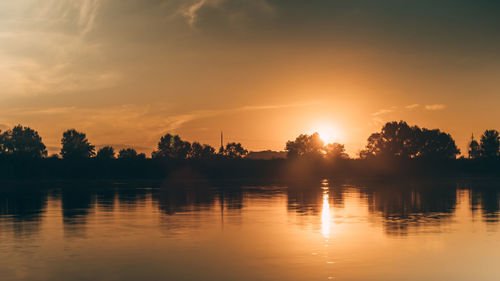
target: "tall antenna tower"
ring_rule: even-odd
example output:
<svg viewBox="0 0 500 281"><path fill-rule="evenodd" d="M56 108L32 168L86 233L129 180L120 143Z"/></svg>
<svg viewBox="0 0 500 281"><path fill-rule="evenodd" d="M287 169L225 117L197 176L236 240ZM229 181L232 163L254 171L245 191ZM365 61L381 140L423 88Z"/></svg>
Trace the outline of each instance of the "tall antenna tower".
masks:
<svg viewBox="0 0 500 281"><path fill-rule="evenodd" d="M220 140L221 141L220 145L219 154L223 154L224 152L223 137L223 131L221 131Z"/></svg>
<svg viewBox="0 0 500 281"><path fill-rule="evenodd" d="M221 148L223 148L223 131L221 131L221 133L220 138L221 142L220 145L221 143Z"/></svg>

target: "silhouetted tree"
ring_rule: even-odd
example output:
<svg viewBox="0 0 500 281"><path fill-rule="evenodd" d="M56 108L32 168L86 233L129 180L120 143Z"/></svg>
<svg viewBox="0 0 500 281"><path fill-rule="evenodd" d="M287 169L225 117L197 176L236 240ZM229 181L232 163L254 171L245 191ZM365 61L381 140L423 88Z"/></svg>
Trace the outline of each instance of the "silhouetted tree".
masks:
<svg viewBox="0 0 500 281"><path fill-rule="evenodd" d="M480 144L481 153L481 157L488 159L492 159L497 158L500 154L500 141L499 132L496 130L486 130L481 137Z"/></svg>
<svg viewBox="0 0 500 281"><path fill-rule="evenodd" d="M416 150L417 154L416 156L420 158L428 158L455 159L458 154L460 154L460 150L456 146L455 142L452 137L448 134L441 131L437 129L431 130L424 128L420 132L416 131L418 132L417 136L418 138Z"/></svg>
<svg viewBox="0 0 500 281"><path fill-rule="evenodd" d="M233 159L242 158L248 154L248 150L244 149L241 143L237 143L233 142L232 143L228 143L225 148L224 151L223 155L228 158Z"/></svg>
<svg viewBox="0 0 500 281"><path fill-rule="evenodd" d="M186 159L190 153L191 147L189 142L182 141L180 137L177 135L166 134L165 136L161 137L159 144L158 142L157 150L152 153L152 158L161 158L182 159Z"/></svg>
<svg viewBox="0 0 500 281"><path fill-rule="evenodd" d="M399 158L455 158L460 152L451 136L437 129L431 130L425 128L421 129L417 126L410 127L405 121L398 122L389 122L384 125L381 132L372 134L368 139L368 143L363 151L360 152L360 158L380 157Z"/></svg>
<svg viewBox="0 0 500 281"><path fill-rule="evenodd" d="M469 148L468 152L469 158L474 159L475 159L479 158L481 154L480 147L479 143L474 139L474 135L472 135L471 140L469 144Z"/></svg>
<svg viewBox="0 0 500 281"><path fill-rule="evenodd" d="M320 137L318 133L315 133L311 135L303 134L299 135L294 141L287 141L285 149L287 153L287 157L291 158L298 157L305 157L303 156L311 157L315 157L323 155L324 144Z"/></svg>
<svg viewBox="0 0 500 281"><path fill-rule="evenodd" d="M380 133L373 133L368 137L367 142L367 144L364 149L360 151L359 156L360 154L360 158L365 159L375 157L384 154L383 149L381 144L382 140L381 141L382 137Z"/></svg>
<svg viewBox="0 0 500 281"><path fill-rule="evenodd" d="M404 121L397 122L389 122L384 125L380 133L373 133L368 139L368 143L363 151L360 152L360 158L381 157L392 157L409 158L417 156L417 149L418 135L422 132L417 126L411 127Z"/></svg>
<svg viewBox="0 0 500 281"><path fill-rule="evenodd" d="M140 153L138 154L135 149L131 148L126 148L128 149L123 149L119 151L118 158L119 159L126 159L130 160L145 159L146 157L147 156L143 153Z"/></svg>
<svg viewBox="0 0 500 281"><path fill-rule="evenodd" d="M43 144L42 139L36 131L28 127L24 127L20 125L18 125L11 129L1 134L0 135L0 153L3 153L23 157L37 158L41 158L48 155L47 154L46 146Z"/></svg>
<svg viewBox="0 0 500 281"><path fill-rule="evenodd" d="M347 153L345 152L345 148L343 144L335 143L330 143L326 145L324 149L326 154L326 157L329 159L348 159L349 157Z"/></svg>
<svg viewBox="0 0 500 281"><path fill-rule="evenodd" d="M215 154L215 150L212 146L204 144L202 145L198 142L193 142L191 146L191 150L189 154L189 158L196 159L210 159L214 158Z"/></svg>
<svg viewBox="0 0 500 281"><path fill-rule="evenodd" d="M65 159L83 159L91 157L95 154L94 149L95 149L94 145L91 145L86 137L86 134L79 132L74 129L70 129L63 133L61 155Z"/></svg>
<svg viewBox="0 0 500 281"><path fill-rule="evenodd" d="M3 134L1 130L0 131L0 155L6 154L6 135L4 132Z"/></svg>
<svg viewBox="0 0 500 281"><path fill-rule="evenodd" d="M109 146L105 146L103 147L97 151L96 158L101 160L105 160L114 159L115 157L115 152L113 147Z"/></svg>

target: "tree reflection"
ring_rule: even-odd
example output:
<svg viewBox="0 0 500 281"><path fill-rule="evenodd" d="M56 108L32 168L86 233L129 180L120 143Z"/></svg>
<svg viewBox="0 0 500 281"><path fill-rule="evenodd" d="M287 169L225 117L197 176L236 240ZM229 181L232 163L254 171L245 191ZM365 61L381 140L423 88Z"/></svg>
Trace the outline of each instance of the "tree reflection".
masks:
<svg viewBox="0 0 500 281"><path fill-rule="evenodd" d="M320 188L319 189L320 183L319 181L310 181L300 182L296 181L288 184L287 195L288 198L287 205L288 210L295 212L300 215L316 215L320 213L321 206L318 202L322 202L322 192Z"/></svg>
<svg viewBox="0 0 500 281"><path fill-rule="evenodd" d="M16 237L29 237L39 232L41 221L41 217L46 208L48 195L46 191L36 188L25 187L27 188L24 188L7 189L0 193L0 217L12 221L12 229Z"/></svg>
<svg viewBox="0 0 500 281"><path fill-rule="evenodd" d="M477 210L481 210L481 215L485 222L490 223L498 223L499 219L500 201L500 191L496 188L495 188L494 184L489 184L491 185L468 186L469 194L470 209L474 212Z"/></svg>
<svg viewBox="0 0 500 281"><path fill-rule="evenodd" d="M214 202L216 195L211 189L210 185L204 182L182 182L170 181L163 184L152 196L153 200L157 205L161 212L167 215L173 215L180 212L195 211L202 209L206 209L214 205Z"/></svg>
<svg viewBox="0 0 500 281"><path fill-rule="evenodd" d="M366 182L362 184L347 184L343 182L334 183L335 181L329 180L329 187L325 187L324 182L314 181L290 183L287 190L288 199L287 206L288 211L298 214L306 219L301 219L299 223L303 224L310 221L305 217L314 217L321 216L321 231L325 236L325 228L332 218L327 221L326 216L331 207L343 209L345 204L345 196L351 192L353 197L357 193L362 205L366 205L370 214L382 219L383 228L386 234L392 236L405 236L411 233L432 230L439 231L442 225L451 223L458 203L457 184L453 182L434 182L412 181L397 183L388 183ZM482 215L487 223L498 223L499 197L499 191L493 188L471 189L471 209L481 209ZM360 188L354 186L365 186Z"/></svg>
<svg viewBox="0 0 500 281"><path fill-rule="evenodd" d="M388 235L404 236L409 234L411 230L418 231L423 226L427 227L432 226L438 227L443 223L448 223L456 207L457 200L456 187L452 184L442 184L438 185L432 184L416 183L410 183L410 186L398 185L375 185L363 190L367 195L369 211L382 217L385 231Z"/></svg>
<svg viewBox="0 0 500 281"><path fill-rule="evenodd" d="M325 238L329 237L334 211L339 215L346 210L348 216L369 216L376 221L381 221L385 234L392 236L404 236L425 231L442 231L441 227L452 223L456 215L457 205L462 204L474 214L479 214L484 222L491 226L499 223L500 191L496 183L475 181L471 184L459 185L452 181L438 182L411 181L395 183L365 182L361 183L349 183L332 180L289 181L284 188L270 184L253 185L243 182L226 181L219 182L197 181L167 181L160 186L152 184L128 184L62 183L63 187L50 190L42 187L4 189L0 194L0 219L3 227L11 227L10 231L19 237L28 236L39 232L43 215L49 206L60 207L65 237L85 236L89 216L97 210L97 214L118 212L150 212L150 202L160 215L160 224L168 230L192 228L196 228L197 220L207 219L221 221L230 217L230 224L242 224L241 215L251 200L270 199L273 207L280 206L279 196L286 196L286 208L289 213L298 215L298 224L311 226L320 231ZM348 213L354 203L356 212L363 209L368 213ZM190 215L191 223L185 220L185 215ZM48 204L48 199L54 203ZM117 211L115 204L120 207Z"/></svg>
<svg viewBox="0 0 500 281"><path fill-rule="evenodd" d="M89 188L78 186L71 188L63 188L61 192L61 202L63 221L64 233L66 237L80 236L84 236L87 217L89 213L94 206L94 202L95 194Z"/></svg>
<svg viewBox="0 0 500 281"><path fill-rule="evenodd" d="M119 205L120 210L125 211L131 211L136 209L139 205L143 205L145 203L148 193L150 193L150 190L142 188L123 186L124 187L119 187L114 191L118 199Z"/></svg>

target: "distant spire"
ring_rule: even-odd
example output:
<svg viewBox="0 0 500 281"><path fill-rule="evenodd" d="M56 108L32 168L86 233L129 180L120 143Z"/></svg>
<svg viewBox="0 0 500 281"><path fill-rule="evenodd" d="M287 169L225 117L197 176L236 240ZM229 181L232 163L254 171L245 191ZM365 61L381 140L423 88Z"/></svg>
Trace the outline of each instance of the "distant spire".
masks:
<svg viewBox="0 0 500 281"><path fill-rule="evenodd" d="M469 142L468 149L469 158L479 158L480 156L480 149L479 144L474 138L473 132L471 136L471 141Z"/></svg>
<svg viewBox="0 0 500 281"><path fill-rule="evenodd" d="M221 131L221 148L223 148L223 131Z"/></svg>
<svg viewBox="0 0 500 281"><path fill-rule="evenodd" d="M220 145L219 154L221 154L221 156L224 152L223 137L223 131L221 131L220 139L221 141Z"/></svg>

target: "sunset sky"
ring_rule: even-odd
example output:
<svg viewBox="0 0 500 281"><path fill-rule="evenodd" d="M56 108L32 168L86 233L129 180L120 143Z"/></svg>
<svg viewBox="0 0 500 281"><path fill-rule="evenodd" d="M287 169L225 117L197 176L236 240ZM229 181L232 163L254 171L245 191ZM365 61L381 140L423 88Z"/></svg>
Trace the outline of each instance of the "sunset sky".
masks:
<svg viewBox="0 0 500 281"><path fill-rule="evenodd" d="M83 131L94 145L131 146L142 152L152 152L160 136L168 132L179 134L184 139L218 146L220 130L224 131L226 141L240 142L250 150L282 150L286 142L302 133L311 133L317 130L330 130L333 140L344 143L349 154L355 157L371 133L379 130L385 121L402 120L428 128L439 128L453 135L463 154L471 133L478 135L486 129L500 129L500 1L394 1L202 0L12 0L0 1L0 129L4 130L18 123L37 129L51 153L59 152L62 131L72 128Z"/></svg>

